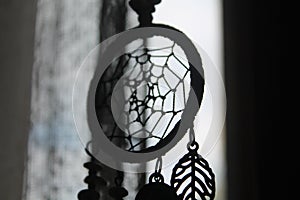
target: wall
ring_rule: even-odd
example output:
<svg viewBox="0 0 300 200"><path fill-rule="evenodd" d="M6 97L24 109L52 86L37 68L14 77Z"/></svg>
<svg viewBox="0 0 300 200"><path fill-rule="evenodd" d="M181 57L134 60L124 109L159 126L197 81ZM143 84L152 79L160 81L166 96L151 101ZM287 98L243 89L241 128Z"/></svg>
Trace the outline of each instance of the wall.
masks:
<svg viewBox="0 0 300 200"><path fill-rule="evenodd" d="M0 199L11 200L21 199L24 168L24 163L26 152L27 141L29 129L29 121L31 77L31 70L33 62L33 48L36 4L35 0L22 1L12 0L5 0L0 2L0 89L1 93L0 104L0 111L1 133L0 145L1 149L0 154L1 163L0 168Z"/></svg>

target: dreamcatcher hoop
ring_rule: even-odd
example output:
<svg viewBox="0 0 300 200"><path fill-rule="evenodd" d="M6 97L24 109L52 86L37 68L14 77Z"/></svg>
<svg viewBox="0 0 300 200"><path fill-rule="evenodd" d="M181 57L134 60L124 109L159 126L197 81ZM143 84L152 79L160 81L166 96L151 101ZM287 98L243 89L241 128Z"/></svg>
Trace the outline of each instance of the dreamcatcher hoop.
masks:
<svg viewBox="0 0 300 200"><path fill-rule="evenodd" d="M197 49L186 35L174 28L166 25L158 24L151 24L151 27L138 27L113 36L102 43L93 50L84 61L82 66L91 61L88 60L91 55L96 53L97 58L96 62L100 62L102 66L95 69L88 69L89 73L94 73L93 78L87 88L81 90L81 84L88 79L81 80L80 76L82 68L79 69L73 89L73 98L72 102L73 108L73 115L77 131L84 146L91 138L86 135L94 132L92 144L93 148L91 151L97 159L111 167L121 170L122 164L135 164L142 165L154 160L155 158L163 156L170 150L175 147L189 128L193 127L193 121L199 109L199 105L203 97L204 84L202 63L201 58L198 52L200 50L203 59L203 56L210 67L205 70L213 74L215 80L209 80L208 87L212 86L213 89L209 89L212 96L212 101L219 99L225 100L225 93L224 86L221 78L219 74L205 52L200 48ZM168 144L159 149L152 152L144 152L139 155L131 152L126 152L113 144L106 136L101 129L96 115L94 103L94 97L97 85L101 76L114 59L119 57L125 53L124 47L131 42L138 39L145 39L157 36L164 37L173 41L182 48L190 65L190 70L196 72L190 74L199 78L190 79L201 83L197 85L202 85L201 92L194 93L193 86L198 84L196 83L191 85L189 99L182 115L182 119L180 126L176 127L177 131L172 130L179 134L173 134L174 138L171 138ZM215 131L209 131L219 134L213 136L205 147L207 149L205 155L215 144L223 127L225 116L225 109L218 118L213 114L216 119L212 119L212 123L211 127ZM86 96L81 92L89 89L87 102L82 97ZM222 95L217 94L215 89L219 90L221 88ZM86 111L76 107L79 106L87 107ZM215 102L213 102L214 106L221 107ZM81 119L87 119L88 124ZM83 114L85 116L79 116Z"/></svg>
<svg viewBox="0 0 300 200"><path fill-rule="evenodd" d="M203 91L204 85L202 81L203 71L201 59L197 50L189 39L181 32L173 30L168 26L158 24L153 27L137 28L124 32L120 35L115 36L111 43L107 47L101 46L99 58L102 67L97 68L95 74L94 78L91 83L88 98L88 107L89 125L91 132L98 133L93 136L97 137L92 141L101 141L101 144L94 144L92 145L102 146L102 150L101 154L104 153L112 157L114 157L123 162L136 163L146 162L154 159L167 153L172 147L176 145L190 127L192 127L194 119L199 108L199 103L198 99L202 100L203 92L196 94L197 93L190 92L189 98L187 101L186 106L181 117L182 119L176 135L168 144L153 152L142 153L141 155L134 153L125 151L113 145L104 134L99 134L102 131L97 119L95 112L94 98L96 93L96 87L105 68L109 66L115 58L124 54L124 47L131 42L138 39L146 39L155 36L160 36L165 37L173 41L183 49L189 49L185 53L188 60L191 65L191 71L194 71L191 76L199 75L194 80L202 85L202 91ZM192 87L190 91L194 91ZM97 152L93 153L97 155Z"/></svg>
<svg viewBox="0 0 300 200"><path fill-rule="evenodd" d="M149 183L144 185L139 191L135 198L136 200L149 199L182 199L186 200L193 199L214 199L215 195L215 176L207 161L198 153L199 145L196 140L193 123L198 112L203 99L204 91L204 72L202 64L202 60L197 49L187 36L180 31L167 25L152 23L152 14L155 10L154 5L160 3L161 0L131 0L130 5L139 15L140 26L111 37L100 46L97 56L97 67L93 70L94 74L88 87L86 110L87 126L93 135L89 142L92 146L92 150L86 149L87 152L92 152L94 160L99 159L102 163L118 170L124 170L125 164L138 164L138 166L145 165L157 159L154 173L150 176ZM117 76L107 80L110 88L107 96L106 88L102 92L102 75L106 74L106 69L113 66L115 59L125 55L132 57L132 51L126 54L125 47L131 43L138 40L143 41L143 47L147 40L154 37L162 37L172 41L173 43L171 51L164 65L159 67L168 67L169 56L174 55L176 59L187 69L182 79L178 75L180 81L174 88L170 86L165 78L164 69L162 71L162 75L169 88L173 93L173 108L172 113L181 112L181 119L177 119L176 123L170 132L167 131L174 117L172 117L161 137L155 136L161 139L155 145L142 147L142 149L137 151L124 150L121 143L114 144L112 140L114 133L110 137L101 128L106 126L106 131L110 129L110 123L119 128L117 132L121 133L118 138L128 139L123 129L115 122L108 121L103 125L100 117L105 113L100 113L102 101L99 102L99 109L97 113L96 101L100 90L100 95L107 101L111 101L113 91L116 85L116 81L121 82L121 87L124 82L120 81L126 73L125 66L133 64L126 61L126 65L118 65L122 62L119 59L117 67L122 67ZM144 121L141 120L141 116L145 110L142 110L149 107L147 98L154 99L154 84L158 85L158 78L156 84L149 78L145 79L148 90L146 97L138 97L137 92L137 88L141 86L141 80L134 83L134 79L127 78L123 78L128 82L124 85L136 87L128 90L132 93L129 98L122 102L120 108L124 107L124 103L131 104L125 117L133 110L138 117L132 122L138 122L143 126L142 131L144 131L144 126L151 115ZM189 141L187 145L188 152L180 159L173 169L170 185L164 182L163 175L160 173L162 168L162 157L164 156L179 143L189 129ZM187 74L190 74L190 81L187 101L184 97L184 108L179 111L174 111L177 87L180 82L184 82ZM109 195L114 199L120 200L124 197L128 195L128 191L122 187L122 171L115 179L116 185L109 190ZM151 54L148 54L149 49L146 47L142 50L146 52L144 61L140 61L140 56L134 57L137 65L132 65L144 73L142 77L146 77L145 72L156 76L151 72L147 71L145 64L149 61L152 67L156 65L151 60ZM97 199L100 197L92 182L87 182L89 186L89 190L83 190L78 194L78 198L82 200L87 199ZM181 48L185 55L189 67L181 62L174 54L174 48L175 44ZM100 180L94 169L88 173L93 175L93 180ZM113 113L111 103L103 107L108 107L108 113ZM128 126L132 123L127 119L126 131L129 130ZM158 88L159 98L166 99L166 96L162 96ZM185 87L183 83L183 92L185 96ZM162 113L166 114L162 105ZM74 115L75 123L78 116ZM141 47L134 48L134 52ZM129 132L129 139L133 136ZM134 147L131 140L130 141L131 147ZM75 82L73 94L76 88ZM150 111L156 111L152 107ZM91 162L93 167L95 163ZM163 136L168 132L166 137ZM167 49L161 48L157 50Z"/></svg>
<svg viewBox="0 0 300 200"><path fill-rule="evenodd" d="M86 97L99 60L98 58L104 49L116 40L117 38L126 33L123 37L128 37L133 30L130 30L114 36L104 41L93 49L87 56L81 65L77 73L73 88L72 99L72 107L75 126L80 140L84 147L91 139L92 134L88 122L91 123L87 110L87 105L88 105ZM220 102L225 102L225 88L220 74L205 51L198 46L196 46L198 51L202 56L203 66L205 67L206 83L206 92L205 107L211 107L212 114L209 127L204 127L203 139L208 140L201 149L201 154L205 155L210 152L210 151L216 143L222 131L225 119L225 109ZM113 168L120 170L124 169L129 172L144 172L149 170L141 167L135 168L134 166L141 166L147 163L143 162L135 164L122 159L120 161L100 149L96 148L93 148L93 153L96 158L103 163ZM171 150L164 157L164 167L174 163L176 158L180 157L181 155L178 145L174 143L174 148L170 147ZM99 132L98 138L95 138L94 147L98 144L102 147L101 141L106 141L108 146L115 146L114 148L118 148L108 140L103 132ZM136 34L141 34L138 32L145 32L145 29L149 30L152 28L138 28L134 30ZM184 137L180 143L185 144L188 142L188 138ZM98 74L103 73L104 69L98 69ZM147 161L148 165L156 165L151 161ZM103 136L100 141L96 141L102 133ZM98 124L96 116L94 116L94 122ZM183 33L175 32L175 35L180 35ZM121 50L118 55L113 55L116 57L122 54ZM159 28L155 31L161 32L159 31L164 28ZM170 30L166 30L170 33L175 31ZM203 116L201 114L203 110L200 109L200 116ZM129 167L122 168L121 165ZM105 63L109 66L109 61ZM128 166L133 166L132 168Z"/></svg>
<svg viewBox="0 0 300 200"><path fill-rule="evenodd" d="M181 66L188 67L187 71L190 75L190 83L187 83L184 76L180 81L191 86L189 94L187 96L191 96L193 92L196 96L197 100L192 100L188 97L187 102L183 102L185 105L197 105L198 107L193 107L193 110L186 111L187 106L185 106L182 113L188 112L188 115L195 117L200 107L203 98L204 88L204 75L201 58L196 48L190 40L180 31L170 26L165 25L161 24L152 24L151 28L155 32L141 36L141 33L138 38L134 38L137 37L133 35L133 39L128 38L128 41L125 41L123 45L125 46L134 41L139 39L146 40L156 36L167 38L173 42L171 56L173 55L178 61L178 59L173 51L174 46L178 45L185 54L186 52L185 48L194 49L186 53L187 60L194 59L194 63L199 66L197 70L189 61L186 66L179 60ZM168 144L174 138L178 131L181 123L179 119L169 133L165 134L168 135L164 138L163 138L156 144L138 151L133 151L131 152L144 153L152 152L162 148ZM154 29L157 28L167 30L168 29L182 34L183 38L176 38L177 36L170 37L167 31L165 35L160 32L164 31ZM192 122L195 121L190 118L189 121L185 121L185 123L190 123L180 131L186 132L188 128L192 127ZM88 98L92 98L97 95L104 96L106 94L98 94L98 91L96 87L96 93L92 93ZM111 45L116 44L117 47L122 47L117 38L108 48L111 48ZM107 55L103 54L105 57L109 55L116 57L114 51L110 52L106 48ZM101 113L97 114L98 120L101 127L101 117L106 117ZM96 76L94 81L100 84L102 79ZM150 54L146 54L146 58L147 56L150 61L151 56ZM148 51L155 51L155 49L150 49L144 48ZM126 134L118 127L119 131L123 132L122 136ZM181 45L186 44L189 40L189 44L185 46ZM142 30L142 32L147 32L150 30ZM137 27L132 29L135 30L141 27ZM113 97L107 96L108 100ZM157 87L161 87L159 83L157 84ZM177 39L181 40L181 42L176 41ZM121 65L119 68L126 67ZM177 92L177 88L175 88L175 93ZM122 82L120 87L123 87ZM115 84L113 87L117 87ZM113 61L111 59L111 64ZM169 57L166 59L169 60ZM174 112L176 116L176 112ZM170 123L170 121L166 123ZM167 130L163 133L167 132ZM104 100L107 101L107 99ZM122 138L125 139L125 137Z"/></svg>

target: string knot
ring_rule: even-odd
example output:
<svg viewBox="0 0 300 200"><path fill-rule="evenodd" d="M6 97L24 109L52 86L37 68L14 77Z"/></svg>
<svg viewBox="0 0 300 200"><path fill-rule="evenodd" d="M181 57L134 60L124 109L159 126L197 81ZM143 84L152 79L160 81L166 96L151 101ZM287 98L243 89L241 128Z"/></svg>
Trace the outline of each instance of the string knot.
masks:
<svg viewBox="0 0 300 200"><path fill-rule="evenodd" d="M141 26L148 26L152 24L153 16L152 18L152 13L155 12L155 5L160 3L162 1L160 0L130 0L129 4L131 7L138 15L139 22Z"/></svg>

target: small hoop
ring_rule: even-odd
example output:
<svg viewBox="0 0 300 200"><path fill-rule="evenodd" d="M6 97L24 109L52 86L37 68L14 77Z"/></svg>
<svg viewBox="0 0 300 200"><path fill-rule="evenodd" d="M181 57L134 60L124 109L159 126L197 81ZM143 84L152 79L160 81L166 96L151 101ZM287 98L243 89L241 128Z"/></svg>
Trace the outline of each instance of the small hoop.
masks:
<svg viewBox="0 0 300 200"><path fill-rule="evenodd" d="M162 183L164 182L164 178L161 173L155 172L149 177L149 182L151 183L155 182Z"/></svg>
<svg viewBox="0 0 300 200"><path fill-rule="evenodd" d="M199 144L195 141L191 141L193 142L188 143L187 147L189 151L197 151L199 148Z"/></svg>
<svg viewBox="0 0 300 200"><path fill-rule="evenodd" d="M194 129L192 126L189 131L189 137L190 141L188 142L187 147L189 150L194 150L194 149L198 150L199 146L195 139L195 134ZM196 146L195 148L191 148L194 146L196 145Z"/></svg>

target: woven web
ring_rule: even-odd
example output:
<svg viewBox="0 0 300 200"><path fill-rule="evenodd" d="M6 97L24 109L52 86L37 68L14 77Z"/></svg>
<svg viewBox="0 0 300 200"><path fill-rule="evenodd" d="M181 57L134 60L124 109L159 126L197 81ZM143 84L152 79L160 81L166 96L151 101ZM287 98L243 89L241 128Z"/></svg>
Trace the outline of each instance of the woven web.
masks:
<svg viewBox="0 0 300 200"><path fill-rule="evenodd" d="M161 48L146 48L142 45L130 52L125 54L117 59L107 68L98 85L96 96L96 104L97 116L100 124L106 135L113 143L126 150L135 152L142 151L148 148L156 145L167 137L180 119L187 100L188 94L190 87L190 70L187 62L175 53L175 49L181 48L173 42Z"/></svg>

